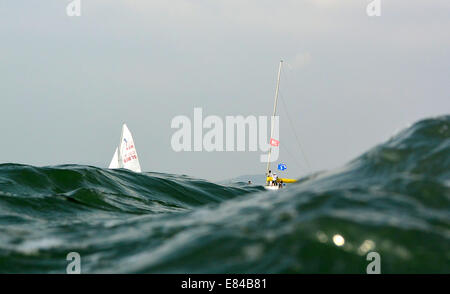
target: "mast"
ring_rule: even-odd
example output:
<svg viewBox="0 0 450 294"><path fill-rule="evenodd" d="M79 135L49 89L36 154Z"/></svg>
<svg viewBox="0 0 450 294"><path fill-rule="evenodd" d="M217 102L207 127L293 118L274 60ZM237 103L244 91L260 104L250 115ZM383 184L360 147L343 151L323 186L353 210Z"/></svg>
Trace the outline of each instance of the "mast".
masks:
<svg viewBox="0 0 450 294"><path fill-rule="evenodd" d="M272 139L274 130L274 123L276 112L278 99L280 80L281 71L283 60L280 60L278 72L276 89L275 94L273 112L271 122L271 127L270 140ZM270 165L270 159L272 147L272 145L270 145L269 149L267 166L266 175L269 173Z"/></svg>

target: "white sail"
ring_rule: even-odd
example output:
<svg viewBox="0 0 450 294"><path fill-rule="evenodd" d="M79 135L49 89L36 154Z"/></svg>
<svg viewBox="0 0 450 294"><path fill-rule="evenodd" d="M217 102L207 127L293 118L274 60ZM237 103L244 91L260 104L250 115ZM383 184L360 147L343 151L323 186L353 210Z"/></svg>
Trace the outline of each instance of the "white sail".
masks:
<svg viewBox="0 0 450 294"><path fill-rule="evenodd" d="M135 172L141 172L141 169L133 138L131 134L125 123L122 128L122 131L119 146L115 151L114 155L110 163L109 167L110 169L123 168L131 170Z"/></svg>
<svg viewBox="0 0 450 294"><path fill-rule="evenodd" d="M131 133L125 123L122 128L122 132L118 155L119 162L119 166L136 172L141 172L141 168L135 146Z"/></svg>
<svg viewBox="0 0 450 294"><path fill-rule="evenodd" d="M112 159L109 165L109 168L112 169L116 169L120 167L119 164L118 153L118 149L116 146L116 149Z"/></svg>

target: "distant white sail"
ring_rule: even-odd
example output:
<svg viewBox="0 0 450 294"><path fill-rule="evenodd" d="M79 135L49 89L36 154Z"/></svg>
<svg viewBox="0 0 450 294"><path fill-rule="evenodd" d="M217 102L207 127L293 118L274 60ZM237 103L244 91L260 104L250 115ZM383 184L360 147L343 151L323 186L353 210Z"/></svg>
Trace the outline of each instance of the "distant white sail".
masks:
<svg viewBox="0 0 450 294"><path fill-rule="evenodd" d="M138 157L133 139L131 133L125 123L122 128L122 132L121 141L119 147L119 160L123 168L131 170L137 172L141 172L141 168L139 162Z"/></svg>
<svg viewBox="0 0 450 294"><path fill-rule="evenodd" d="M122 128L122 132L119 147L117 148L109 167L113 169L116 168L123 168L131 170L135 172L141 172L141 169L136 149L131 133L125 123Z"/></svg>
<svg viewBox="0 0 450 294"><path fill-rule="evenodd" d="M118 149L116 146L116 149L112 159L109 165L110 170L111 169L115 169L119 168L118 150Z"/></svg>

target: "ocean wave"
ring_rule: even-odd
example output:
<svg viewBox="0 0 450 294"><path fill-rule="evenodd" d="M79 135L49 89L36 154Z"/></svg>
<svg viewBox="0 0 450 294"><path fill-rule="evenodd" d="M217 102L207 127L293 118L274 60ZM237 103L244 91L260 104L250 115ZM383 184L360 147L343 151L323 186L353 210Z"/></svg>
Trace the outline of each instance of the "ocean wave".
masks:
<svg viewBox="0 0 450 294"><path fill-rule="evenodd" d="M0 164L0 272L64 273L67 265L66 256L69 252L79 252L82 258L82 272L91 273L356 273L365 273L367 252L376 251L381 255L381 269L383 273L450 273L450 115L420 121L397 134L388 141L369 150L340 169L314 174L277 192L265 192L262 186L235 183L229 185L213 183L185 176L159 173L135 173L125 170L109 170L90 166L70 165L41 167L13 164Z"/></svg>

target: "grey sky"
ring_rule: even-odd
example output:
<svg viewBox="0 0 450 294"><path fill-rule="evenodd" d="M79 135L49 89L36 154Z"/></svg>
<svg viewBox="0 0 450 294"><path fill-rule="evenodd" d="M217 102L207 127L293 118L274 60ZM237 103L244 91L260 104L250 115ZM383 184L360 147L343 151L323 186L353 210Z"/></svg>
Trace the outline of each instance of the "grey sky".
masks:
<svg viewBox="0 0 450 294"><path fill-rule="evenodd" d="M82 16L69 18L64 9L70 1L53 0L0 0L0 112L2 140L0 147L0 161L41 165L76 163L106 167L118 142L122 123L126 121L133 134L143 170L184 174L215 180L228 178L243 174L264 173L265 165L259 162L260 152L173 152L169 141L174 131L170 127L171 118L183 114L193 118L193 107L202 107L205 115L271 115L277 66L280 57L287 61L281 86L282 97L287 105L306 154L314 170L328 169L341 165L389 137L396 131L420 119L450 112L450 2L446 0L381 0L382 16L369 18L366 13L367 0L234 1L138 0L130 1L82 0ZM281 102L281 143L297 154L296 160L303 163ZM280 160L288 164L288 174L295 177L305 173L281 148Z"/></svg>

